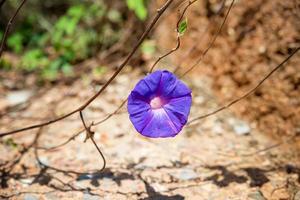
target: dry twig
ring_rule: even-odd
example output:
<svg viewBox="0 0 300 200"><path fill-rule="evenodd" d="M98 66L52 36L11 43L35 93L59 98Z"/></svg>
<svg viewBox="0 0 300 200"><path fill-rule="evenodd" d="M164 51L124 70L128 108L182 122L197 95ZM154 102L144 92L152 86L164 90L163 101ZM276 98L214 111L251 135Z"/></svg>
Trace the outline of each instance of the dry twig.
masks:
<svg viewBox="0 0 300 200"><path fill-rule="evenodd" d="M6 26L4 34L1 41L0 48L0 58L2 54L3 53L4 47L5 44L9 33L12 25L16 17L23 6L26 2L26 0L23 0L13 15L9 20ZM1 8L5 1L6 0L2 0L0 3L0 8Z"/></svg>
<svg viewBox="0 0 300 200"><path fill-rule="evenodd" d="M41 123L25 127L15 130L2 133L0 133L0 137L5 137L3 136L11 135L16 133L34 129L49 125L69 117L77 113L82 111L101 94L118 75L127 64L132 57L138 49L139 47L152 29L165 11L171 4L174 0L167 0L163 6L159 9L158 8L157 13L156 15L142 35L137 43L129 54L109 79L101 88L97 93L90 98L87 102L80 106L76 109L64 115L46 122Z"/></svg>

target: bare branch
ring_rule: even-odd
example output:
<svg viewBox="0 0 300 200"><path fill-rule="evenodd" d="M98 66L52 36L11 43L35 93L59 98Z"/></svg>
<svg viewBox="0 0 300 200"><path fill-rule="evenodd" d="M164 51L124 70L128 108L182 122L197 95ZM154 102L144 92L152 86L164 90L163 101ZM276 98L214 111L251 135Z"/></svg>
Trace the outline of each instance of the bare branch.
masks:
<svg viewBox="0 0 300 200"><path fill-rule="evenodd" d="M155 67L155 66L159 61L177 50L180 46L180 39L179 35L177 35L177 39L177 43L176 47L171 50L165 54L159 57L156 61L152 66L150 70L149 69L149 73L151 73ZM122 102L115 111L114 111L108 115L103 119L95 123L94 124L94 125L98 125L106 121L119 112L119 111L124 105L127 102L128 98ZM187 6L185 7L178 20L176 24L176 26L177 34L179 33L179 29L178 31L179 25L188 8L194 3L199 0L195 0L193 1L189 1ZM76 134L73 136L77 137ZM68 140L67 143L71 141L69 140ZM65 144L64 142L63 145Z"/></svg>
<svg viewBox="0 0 300 200"><path fill-rule="evenodd" d="M88 101L76 109L62 116L46 122L34 125L29 126L19 129L2 133L0 133L0 137L1 137L29 130L34 129L48 125L64 119L74 114L83 110L100 95L117 76L127 64L142 43L149 33L153 28L161 16L174 0L168 0L161 8L157 10L157 14L156 15L142 35L137 43L129 54L126 58L110 78L95 95L91 97Z"/></svg>
<svg viewBox="0 0 300 200"><path fill-rule="evenodd" d="M176 51L180 48L180 36L181 36L179 32L179 27L180 23L182 20L187 10L191 5L197 1L198 0L193 0L195 1L189 1L187 6L184 9L178 20L176 25L177 37L177 43L175 47L165 54L159 57L154 63L151 67L149 73L151 73L154 69L157 64L164 58L168 56Z"/></svg>
<svg viewBox="0 0 300 200"><path fill-rule="evenodd" d="M217 32L212 39L209 45L205 51L203 53L199 59L188 69L179 77L181 78L183 77L191 71L202 61L204 57L207 53L209 50L213 45L220 33L225 24L226 21L232 8L234 4L235 0L232 0L232 1L228 10L222 23Z"/></svg>
<svg viewBox="0 0 300 200"><path fill-rule="evenodd" d="M0 10L1 8L6 1L7 0L1 0L0 3Z"/></svg>
<svg viewBox="0 0 300 200"><path fill-rule="evenodd" d="M47 151L51 151L66 145L67 144L72 141L82 133L83 133L85 129L82 129L76 133L71 137L69 138L65 141L57 145L52 147L47 147L49 148L45 147L37 147L37 149L39 149Z"/></svg>
<svg viewBox="0 0 300 200"><path fill-rule="evenodd" d="M82 133L86 130L84 129L82 129L80 130L72 136L65 141L55 146L47 148L45 147L38 147L36 148L44 150L49 151L54 150L61 147L66 145L67 144L72 141ZM129 99L125 99L119 106L115 111L109 114L104 118L101 120L97 122L93 123L93 126L95 126L99 125L103 123L109 119L113 116L117 114L127 101Z"/></svg>
<svg viewBox="0 0 300 200"><path fill-rule="evenodd" d="M94 126L101 124L106 121L119 112L120 109L124 106L128 99L127 97L126 100L125 100L118 106L116 110L109 114L103 119L93 124L96 125ZM159 61L177 50L180 46L180 39L178 35L177 37L177 43L176 47L171 50L167 53L159 57L155 63L152 66L149 72L150 73L151 73L155 66ZM176 24L176 29L178 34L179 34L179 25L182 20L182 19L186 12L189 7L198 0L193 0L195 1L189 1L187 6L185 7L178 20ZM74 135L65 142L53 148L56 148L62 146L66 144L72 140L73 140L73 138L78 136L83 130L80 131L80 132Z"/></svg>
<svg viewBox="0 0 300 200"><path fill-rule="evenodd" d="M103 161L103 165L101 169L99 170L101 171L105 169L106 165L106 160L102 152L97 144L94 139L94 132L91 131L91 127L93 126L93 122L88 128L87 126L84 119L82 111L78 112L80 113L80 117L86 132L87 136L86 137L86 141L87 139L91 139L91 140L96 148L101 157Z"/></svg>
<svg viewBox="0 0 300 200"><path fill-rule="evenodd" d="M182 63L189 57L194 50L196 50L197 46L201 43L205 35L208 31L211 25L213 24L209 23L209 24L205 26L206 27L202 30L204 30L201 34L201 35L196 38L196 41L192 47L187 51L185 53L180 60L175 69L173 72L175 75L181 67ZM224 7L226 0L223 0L221 8L216 12L217 15L221 13Z"/></svg>
<svg viewBox="0 0 300 200"><path fill-rule="evenodd" d="M0 58L3 52L4 46L6 42L9 32L14 21L17 15L23 6L26 2L26 0L23 0L12 17L9 20L6 26L6 28L3 36L1 41L0 50ZM0 3L0 8L1 8L5 1L6 0L2 0Z"/></svg>

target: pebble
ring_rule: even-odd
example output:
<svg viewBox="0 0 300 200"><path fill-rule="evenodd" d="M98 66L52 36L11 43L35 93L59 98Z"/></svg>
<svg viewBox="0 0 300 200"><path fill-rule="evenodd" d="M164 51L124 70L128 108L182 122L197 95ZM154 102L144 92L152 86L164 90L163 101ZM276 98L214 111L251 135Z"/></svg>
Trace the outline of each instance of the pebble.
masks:
<svg viewBox="0 0 300 200"><path fill-rule="evenodd" d="M225 132L223 128L221 123L220 122L216 122L212 127L212 132L216 134L221 134Z"/></svg>
<svg viewBox="0 0 300 200"><path fill-rule="evenodd" d="M229 123L232 127L234 131L237 135L246 135L250 134L251 130L251 129L248 123L244 121L238 119L230 118L229 121Z"/></svg>
<svg viewBox="0 0 300 200"><path fill-rule="evenodd" d="M45 195L45 199L48 200L59 200L60 198L54 194L52 193L48 193Z"/></svg>
<svg viewBox="0 0 300 200"><path fill-rule="evenodd" d="M87 193L86 192L83 196L83 200L100 200L101 198L97 196L92 195Z"/></svg>
<svg viewBox="0 0 300 200"><path fill-rule="evenodd" d="M248 195L249 198L255 200L266 200L266 199L261 192L262 191L257 191L253 192L249 194Z"/></svg>
<svg viewBox="0 0 300 200"><path fill-rule="evenodd" d="M204 103L205 101L205 97L201 96L196 96L194 99L194 101L195 103L200 105Z"/></svg>
<svg viewBox="0 0 300 200"><path fill-rule="evenodd" d="M162 156L157 155L159 156L147 158L142 162L136 165L135 168L136 169L155 168L156 168L160 166L172 166L172 162L166 158Z"/></svg>
<svg viewBox="0 0 300 200"><path fill-rule="evenodd" d="M194 170L190 169L181 169L178 171L170 173L172 174L170 175L180 180L185 180L183 181L190 180L198 178L198 175Z"/></svg>
<svg viewBox="0 0 300 200"><path fill-rule="evenodd" d="M50 165L49 160L47 157L41 156L40 159L41 163L45 165ZM37 164L39 164L38 162Z"/></svg>
<svg viewBox="0 0 300 200"><path fill-rule="evenodd" d="M32 178L28 178L26 179L20 179L20 182L24 185L28 185L32 184L32 183L34 179Z"/></svg>
<svg viewBox="0 0 300 200"><path fill-rule="evenodd" d="M154 189L156 192L164 192L168 191L168 187L167 189L165 186L158 183L152 183L151 185Z"/></svg>
<svg viewBox="0 0 300 200"><path fill-rule="evenodd" d="M38 198L30 194L26 194L23 199L26 200L38 200Z"/></svg>
<svg viewBox="0 0 300 200"><path fill-rule="evenodd" d="M12 106L17 105L23 103L25 103L33 94L34 93L30 90L19 90L21 91L17 91L9 92L7 96L6 95L6 100L7 100L9 105Z"/></svg>

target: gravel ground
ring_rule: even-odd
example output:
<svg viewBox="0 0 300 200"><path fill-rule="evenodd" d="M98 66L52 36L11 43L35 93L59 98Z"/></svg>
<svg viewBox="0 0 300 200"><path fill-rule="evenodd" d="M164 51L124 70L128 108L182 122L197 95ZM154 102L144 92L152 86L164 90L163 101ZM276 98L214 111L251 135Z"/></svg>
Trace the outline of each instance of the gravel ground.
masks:
<svg viewBox="0 0 300 200"><path fill-rule="evenodd" d="M33 200L38 199L192 199L252 199L256 200L271 199L299 199L299 178L300 174L298 153L287 148L295 142L298 138L291 139L268 150L263 149L278 144L259 131L253 126L235 115L228 110L188 126L175 138L165 139L150 139L140 136L134 129L130 122L125 107L118 114L102 124L94 127L96 141L105 155L107 162L106 170L99 173L103 163L101 158L90 140L84 141L86 136L82 134L67 144L59 148L50 150L43 150L61 144L82 128L78 115L39 130L33 130L2 139L0 147L1 185L0 194L2 198ZM12 112L1 119L1 130L11 129L44 120L68 112L91 96L99 86L92 86L89 82L78 80L71 86L58 86L50 89L44 93L33 91L21 92L17 94L24 97L22 104L29 104L20 112ZM119 76L103 95L96 100L83 114L89 123L103 119L106 113L112 112L127 96L130 90L141 76L137 71L128 71ZM211 111L219 105L211 89L212 80L205 76L199 76L195 78L190 78L187 82L193 91L193 102L191 117ZM7 105L15 103L12 94L8 92L5 99Z"/></svg>
<svg viewBox="0 0 300 200"><path fill-rule="evenodd" d="M185 127L177 137L168 139L151 139L140 136L135 130L130 122L125 108L105 122L92 128L95 133L95 140L102 150L106 158L107 164L105 171L99 172L104 162L89 139L85 142L86 137L83 133L59 148L50 149L65 142L82 128L79 116L75 115L43 129L29 131L0 139L0 199L23 199L27 200L44 199L52 200L57 199L145 199L246 200L262 200L266 199L279 200L300 200L300 172L299 137L295 136L299 131L299 53L286 67L275 75L254 95L229 109ZM183 79L193 90L193 103L190 118L208 113L233 98L242 94L254 85L269 71L287 56L291 49L299 43L299 7L293 5L296 1L265 1L261 0L245 1L240 0L236 2L225 26L215 44L195 71ZM108 69L100 81L93 81L92 74L67 85L58 84L54 87L47 87L41 90L30 88L14 91L8 91L0 86L0 114L7 113L0 118L0 132L43 121L63 114L75 108L95 93L112 72ZM216 31L222 19L213 13L208 17L204 1L198 1L188 13L188 30L183 37L180 50L163 60L157 67L162 68L181 65L185 70L203 51ZM95 100L83 113L88 124L102 120L109 113L113 112L128 95L130 90L142 76L139 70L127 69L107 89L104 94ZM175 46L175 36L174 27L178 14L174 12L158 25L155 35L159 55ZM186 53L197 40L201 44L196 47L196 51L185 57ZM219 1L210 1L212 7L217 6ZM4 85L21 84L8 82ZM146 57L146 62L152 60Z"/></svg>

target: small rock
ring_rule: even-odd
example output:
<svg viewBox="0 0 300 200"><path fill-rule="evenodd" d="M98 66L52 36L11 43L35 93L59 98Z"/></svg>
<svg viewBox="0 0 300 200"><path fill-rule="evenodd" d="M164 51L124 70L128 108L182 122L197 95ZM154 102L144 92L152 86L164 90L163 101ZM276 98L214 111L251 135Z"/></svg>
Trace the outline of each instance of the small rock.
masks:
<svg viewBox="0 0 300 200"><path fill-rule="evenodd" d="M217 134L221 134L224 133L224 130L221 123L219 122L215 123L212 127L212 129L213 133Z"/></svg>
<svg viewBox="0 0 300 200"><path fill-rule="evenodd" d="M22 90L18 91L11 92L7 95L6 100L7 100L9 105L12 106L17 105L23 103L25 103L33 94L34 93L30 90Z"/></svg>
<svg viewBox="0 0 300 200"><path fill-rule="evenodd" d="M33 178L29 178L27 179L20 179L20 182L24 185L28 185L32 184L32 183L34 179Z"/></svg>
<svg viewBox="0 0 300 200"><path fill-rule="evenodd" d="M43 156L40 157L40 162L45 165L49 165L50 164L48 158ZM39 164L41 163L36 163Z"/></svg>
<svg viewBox="0 0 300 200"><path fill-rule="evenodd" d="M160 166L172 166L172 162L171 161L164 158L162 154L161 158L160 156L147 158L142 162L136 165L135 168L136 169L155 168L156 168Z"/></svg>
<svg viewBox="0 0 300 200"><path fill-rule="evenodd" d="M200 96L196 96L194 99L194 102L197 104L201 105L202 104L205 102L205 98L204 97L199 95Z"/></svg>
<svg viewBox="0 0 300 200"><path fill-rule="evenodd" d="M246 135L250 133L251 131L251 129L249 125L245 122L241 120L231 118L230 120L229 118L229 123L232 127L234 131L237 135Z"/></svg>
<svg viewBox="0 0 300 200"><path fill-rule="evenodd" d="M180 180L191 180L199 177L198 176L198 175L194 170L190 169L182 169L176 172L171 173L172 176Z"/></svg>
<svg viewBox="0 0 300 200"><path fill-rule="evenodd" d="M255 200L266 200L266 199L261 192L262 191L257 191L253 192L249 194L248 193L248 198Z"/></svg>
<svg viewBox="0 0 300 200"><path fill-rule="evenodd" d="M48 193L45 195L45 199L48 200L59 200L60 198L53 193Z"/></svg>
<svg viewBox="0 0 300 200"><path fill-rule="evenodd" d="M100 200L100 197L96 196L86 193L83 195L83 200Z"/></svg>
<svg viewBox="0 0 300 200"><path fill-rule="evenodd" d="M258 51L261 55L262 54L265 53L267 49L266 46L259 46Z"/></svg>
<svg viewBox="0 0 300 200"><path fill-rule="evenodd" d="M165 186L158 183L152 183L151 185L154 189L156 192L164 192L168 191L168 187L167 189Z"/></svg>
<svg viewBox="0 0 300 200"><path fill-rule="evenodd" d="M26 200L38 200L38 198L30 194L26 194L23 199Z"/></svg>

